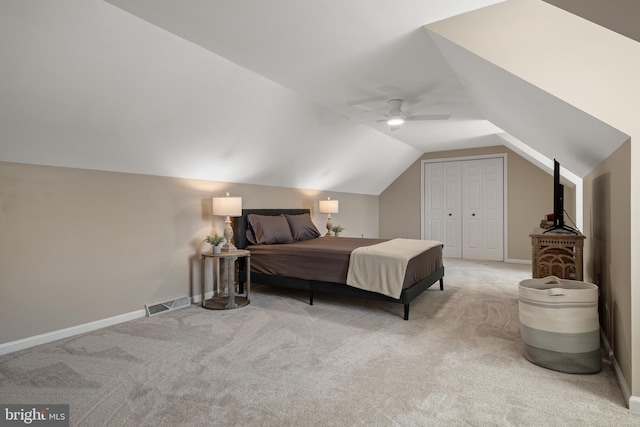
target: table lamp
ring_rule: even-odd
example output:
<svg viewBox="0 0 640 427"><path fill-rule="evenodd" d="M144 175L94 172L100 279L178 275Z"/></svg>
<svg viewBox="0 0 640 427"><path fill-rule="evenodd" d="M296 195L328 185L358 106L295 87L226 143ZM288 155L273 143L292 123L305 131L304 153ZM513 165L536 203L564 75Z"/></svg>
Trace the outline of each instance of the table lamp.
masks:
<svg viewBox="0 0 640 427"><path fill-rule="evenodd" d="M331 231L333 227L331 220L331 213L339 213L339 200L332 200L328 196L327 200L323 200L319 201L319 212L328 214L328 218L326 226L327 230L326 236L331 236Z"/></svg>
<svg viewBox="0 0 640 427"><path fill-rule="evenodd" d="M242 216L242 197L229 197L229 193L226 193L226 197L213 197L212 202L212 214L220 216L226 216L224 230L225 244L222 246L221 251L228 252L234 251L238 249L230 242L233 236L233 230L231 226L231 217Z"/></svg>

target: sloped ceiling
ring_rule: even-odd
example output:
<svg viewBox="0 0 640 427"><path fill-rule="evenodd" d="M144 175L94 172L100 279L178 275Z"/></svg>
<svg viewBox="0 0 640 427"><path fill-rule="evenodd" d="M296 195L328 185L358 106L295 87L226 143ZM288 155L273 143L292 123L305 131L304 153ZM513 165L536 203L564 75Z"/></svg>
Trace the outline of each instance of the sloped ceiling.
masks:
<svg viewBox="0 0 640 427"><path fill-rule="evenodd" d="M500 144L495 134L507 130L526 143L568 141L565 132L608 136L609 128L572 107L549 99L548 94L489 67L480 74L486 78L474 79L475 58L469 53L455 49L422 29L424 25L499 2L495 0L404 0L396 2L343 0L308 2L293 0L260 1L84 0L4 0L0 5L0 161L18 162L370 194L379 194L424 152ZM391 132L386 124L377 122L388 109L387 99L401 97L416 114L452 114L449 120L405 123L399 131ZM508 82L508 92L521 94L516 103L526 105L532 99L543 108L525 110L511 109L516 97L495 97L488 82ZM573 165L581 174L604 154L595 151ZM542 110L552 102L556 121L564 125L550 124Z"/></svg>
<svg viewBox="0 0 640 427"><path fill-rule="evenodd" d="M565 167L580 177L587 174L621 145L628 140L629 136L514 75L475 55L469 55L467 50L433 33L434 38L461 80L464 84L470 96L484 115L511 135L516 135L549 159L555 158Z"/></svg>
<svg viewBox="0 0 640 427"><path fill-rule="evenodd" d="M626 125L624 118L632 112L625 94L634 99L637 63L638 43L542 2L534 0L522 0L502 3L435 23L428 26L432 36L472 98L485 116L547 157L556 158L566 167L579 176L584 176L629 139L633 127ZM615 124L630 133L623 132L609 124ZM481 40L473 35L483 31Z"/></svg>

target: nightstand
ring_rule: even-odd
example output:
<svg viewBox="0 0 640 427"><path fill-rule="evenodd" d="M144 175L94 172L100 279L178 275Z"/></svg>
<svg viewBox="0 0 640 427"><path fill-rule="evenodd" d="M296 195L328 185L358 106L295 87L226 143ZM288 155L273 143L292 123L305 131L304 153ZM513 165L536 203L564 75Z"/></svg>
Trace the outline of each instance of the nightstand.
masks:
<svg viewBox="0 0 640 427"><path fill-rule="evenodd" d="M212 258L213 297L205 300L205 281L203 276L201 296L203 308L218 310L231 309L241 307L248 305L250 301L250 252L247 250L234 250L236 251L218 253L206 252L202 253L201 257L204 271L205 262L207 258ZM247 271L245 295L236 295L235 289L236 285L235 276L235 263L240 258L246 258L246 265ZM221 269L220 260L224 261L224 273L222 279L220 273ZM222 292L226 290L226 295Z"/></svg>
<svg viewBox="0 0 640 427"><path fill-rule="evenodd" d="M542 278L553 275L562 279L567 279L581 281L583 280L583 249L585 236L581 234L576 234L560 231L551 231L546 234L544 229L536 228L531 232L530 236L532 240L532 278Z"/></svg>

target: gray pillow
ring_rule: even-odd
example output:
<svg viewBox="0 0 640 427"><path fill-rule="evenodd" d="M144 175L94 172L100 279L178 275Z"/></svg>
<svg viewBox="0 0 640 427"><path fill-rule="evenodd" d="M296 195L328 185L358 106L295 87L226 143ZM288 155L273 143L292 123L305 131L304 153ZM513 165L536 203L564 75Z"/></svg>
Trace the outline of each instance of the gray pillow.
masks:
<svg viewBox="0 0 640 427"><path fill-rule="evenodd" d="M247 218L255 236L256 244L292 243L293 239L289 225L283 214L277 216L273 216L250 214Z"/></svg>
<svg viewBox="0 0 640 427"><path fill-rule="evenodd" d="M313 238L319 237L320 233L312 222L309 212L304 214L294 215L285 214L285 217L289 225L294 241L307 240Z"/></svg>
<svg viewBox="0 0 640 427"><path fill-rule="evenodd" d="M253 231L249 226L246 230L246 237L248 241L249 242L254 245L257 244Z"/></svg>

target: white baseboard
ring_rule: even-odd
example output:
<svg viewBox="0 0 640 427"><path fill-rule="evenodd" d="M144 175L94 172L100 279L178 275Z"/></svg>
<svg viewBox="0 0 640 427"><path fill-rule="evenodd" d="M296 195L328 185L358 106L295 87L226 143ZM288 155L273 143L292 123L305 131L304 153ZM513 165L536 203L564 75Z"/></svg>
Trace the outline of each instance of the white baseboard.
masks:
<svg viewBox="0 0 640 427"><path fill-rule="evenodd" d="M69 337L125 322L146 316L146 311L142 309L136 311L71 327L55 331L2 344L0 344L0 356L6 354ZM191 303L200 303L203 297L199 294L194 296L190 297ZM205 293L205 299L210 299L213 295L213 291Z"/></svg>
<svg viewBox="0 0 640 427"><path fill-rule="evenodd" d="M526 264L532 264L532 262L531 260L521 259L506 259L505 262L507 263Z"/></svg>
<svg viewBox="0 0 640 427"><path fill-rule="evenodd" d="M629 408L630 412L638 414L640 414L640 397L632 396L631 396L629 400Z"/></svg>
<svg viewBox="0 0 640 427"><path fill-rule="evenodd" d="M613 366L616 378L624 398L628 403L628 407L631 412L640 414L640 397L631 395L631 392L619 366L608 341L604 333L601 328L601 336L604 344L605 350L608 355L609 361Z"/></svg>
<svg viewBox="0 0 640 427"><path fill-rule="evenodd" d="M35 336L26 338L11 342L0 344L0 355L2 355L43 344L69 337L125 322L138 318L145 317L145 310L141 309L136 311L75 326Z"/></svg>
<svg viewBox="0 0 640 427"><path fill-rule="evenodd" d="M199 294L192 296L191 299L192 304L201 303L202 301L202 295L200 294ZM210 291L205 293L205 300L213 297L213 291Z"/></svg>

